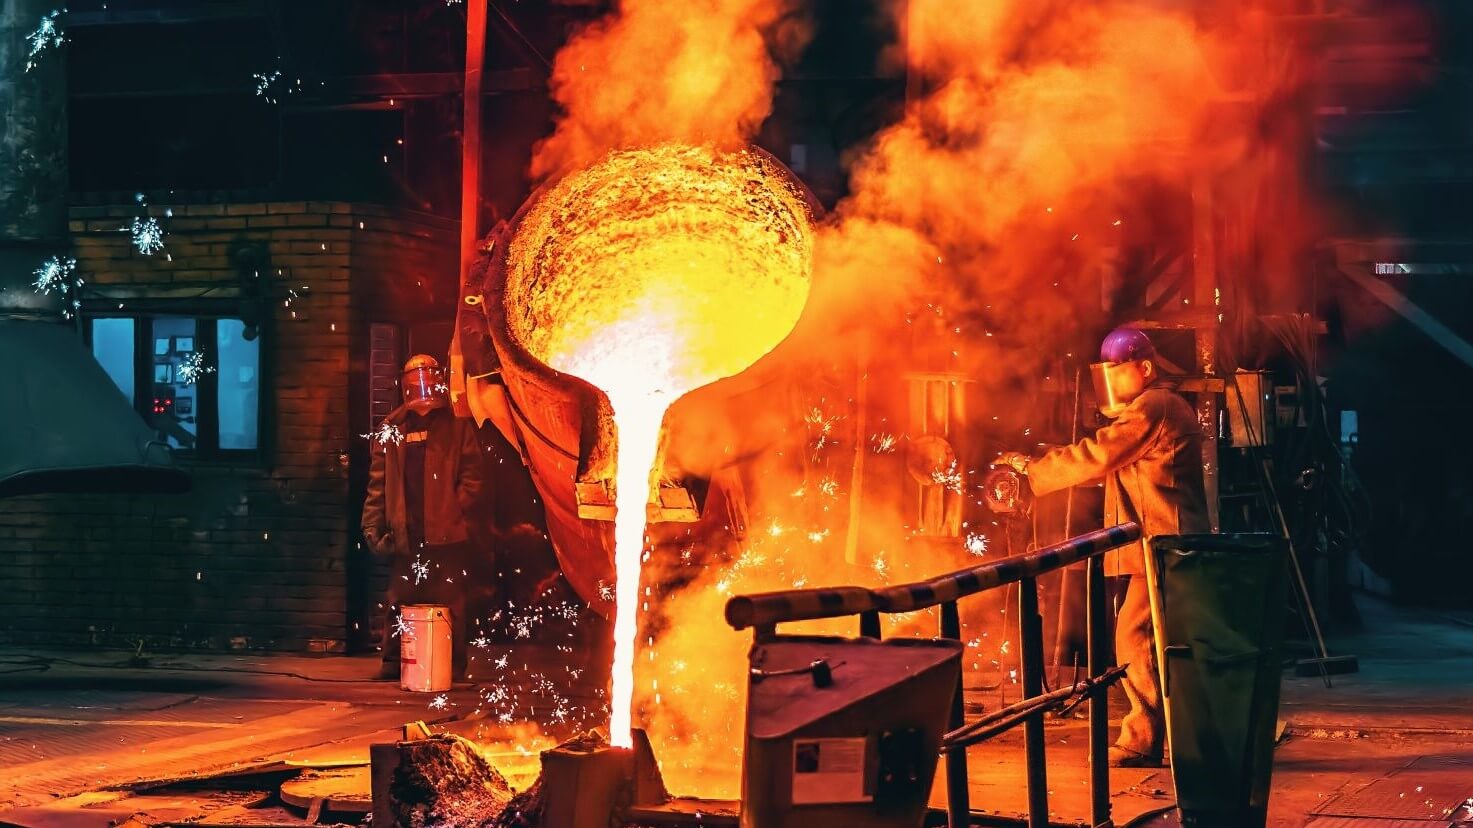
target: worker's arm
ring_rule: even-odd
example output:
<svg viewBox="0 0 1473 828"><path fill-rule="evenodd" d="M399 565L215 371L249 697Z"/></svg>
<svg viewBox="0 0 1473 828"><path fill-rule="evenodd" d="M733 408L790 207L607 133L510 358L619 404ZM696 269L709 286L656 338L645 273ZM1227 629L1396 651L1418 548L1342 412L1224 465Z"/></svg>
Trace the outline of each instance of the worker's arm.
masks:
<svg viewBox="0 0 1473 828"><path fill-rule="evenodd" d="M1151 444L1155 438L1164 415L1158 395L1149 395L1126 409L1117 419L1100 429L1093 435L1068 446L1057 448L1030 462L1026 467L1033 493L1043 495L1096 480L1137 460Z"/></svg>
<svg viewBox="0 0 1473 828"><path fill-rule="evenodd" d="M457 499L463 514L469 514L479 507L484 485L484 459L473 421L467 420L458 423L461 440L457 487Z"/></svg>
<svg viewBox="0 0 1473 828"><path fill-rule="evenodd" d="M386 445L382 441L370 438L371 463L369 473L366 496L362 512L361 525L362 533L372 552L376 554L382 554L386 551L388 528L386 524L385 491L385 481Z"/></svg>

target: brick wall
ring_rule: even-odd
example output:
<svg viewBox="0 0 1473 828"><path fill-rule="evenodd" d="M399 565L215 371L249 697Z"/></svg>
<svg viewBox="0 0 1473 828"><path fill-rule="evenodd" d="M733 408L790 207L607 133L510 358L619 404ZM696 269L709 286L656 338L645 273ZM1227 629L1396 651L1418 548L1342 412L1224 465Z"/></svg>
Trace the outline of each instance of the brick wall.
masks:
<svg viewBox="0 0 1473 828"><path fill-rule="evenodd" d="M147 208L166 226L165 252L147 258L133 249L124 227L143 210L137 205L73 208L73 251L93 301L138 305L188 297L231 300L260 291L268 309L261 340L262 456L251 461L183 460L194 472L195 490L185 495L37 496L0 501L0 642L123 645L142 640L150 647L341 651L349 640L357 612L350 607L351 580L362 575L356 531L359 494L350 483L358 431L349 385L356 353L366 342L363 321L379 314L444 312L444 298L410 297L404 309L377 310L371 297L400 260L445 296L454 293L454 225L427 217L394 215L377 208L337 203L290 203L173 205L170 218L162 205ZM242 249L256 250L265 259L241 259ZM242 275L242 260L262 264Z"/></svg>

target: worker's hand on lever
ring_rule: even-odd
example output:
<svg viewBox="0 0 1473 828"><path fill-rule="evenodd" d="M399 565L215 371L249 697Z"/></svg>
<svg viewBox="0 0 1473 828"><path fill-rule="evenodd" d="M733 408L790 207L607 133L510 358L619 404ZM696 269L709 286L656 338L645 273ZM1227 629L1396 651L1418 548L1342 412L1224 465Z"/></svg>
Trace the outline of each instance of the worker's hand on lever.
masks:
<svg viewBox="0 0 1473 828"><path fill-rule="evenodd" d="M1003 453L993 461L992 466L1009 466L1019 473L1026 475L1028 466L1032 458L1022 453L1009 451Z"/></svg>

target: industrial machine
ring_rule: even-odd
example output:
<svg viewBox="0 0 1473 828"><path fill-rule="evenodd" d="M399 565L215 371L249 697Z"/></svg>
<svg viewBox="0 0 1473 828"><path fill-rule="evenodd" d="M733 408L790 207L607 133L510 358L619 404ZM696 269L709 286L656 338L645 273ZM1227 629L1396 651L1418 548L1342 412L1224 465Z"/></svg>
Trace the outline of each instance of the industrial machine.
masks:
<svg viewBox="0 0 1473 828"><path fill-rule="evenodd" d="M850 828L896 828L922 825L949 713L960 676L962 644L954 640L888 640L775 635L760 637L751 650L742 792L741 825L745 828L789 828L835 825Z"/></svg>

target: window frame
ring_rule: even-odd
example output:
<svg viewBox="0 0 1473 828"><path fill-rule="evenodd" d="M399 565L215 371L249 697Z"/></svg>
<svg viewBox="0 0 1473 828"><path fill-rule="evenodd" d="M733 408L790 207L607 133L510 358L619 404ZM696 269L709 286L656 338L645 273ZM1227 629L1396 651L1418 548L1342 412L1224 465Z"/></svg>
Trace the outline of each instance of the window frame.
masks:
<svg viewBox="0 0 1473 828"><path fill-rule="evenodd" d="M266 456L269 405L268 400L266 331L258 324L256 385L257 389L257 421L255 449L221 449L219 443L218 323L222 318L249 322L249 315L242 312L241 303L191 302L177 305L164 301L123 301L122 306L85 303L82 312L84 344L90 355L93 345L93 321L104 318L124 318L133 320L134 351L133 355L134 397L130 402L148 427L156 432L152 419L154 344L153 332L155 317L164 316L195 319L195 349L205 348L204 366L212 368L197 380L195 444L193 448L172 448L174 455L200 461L257 462Z"/></svg>

